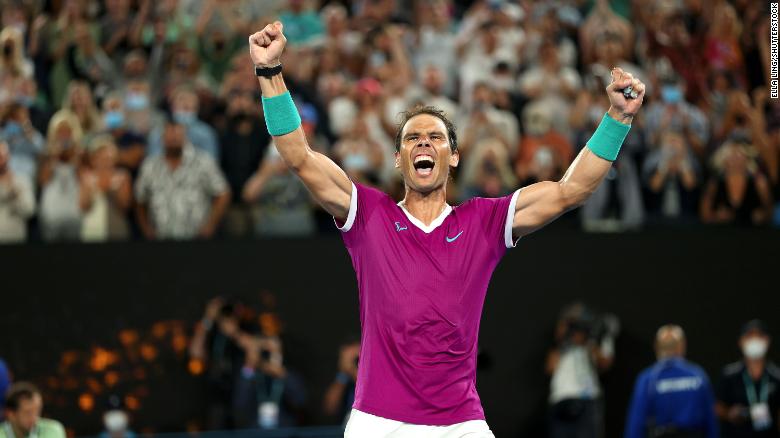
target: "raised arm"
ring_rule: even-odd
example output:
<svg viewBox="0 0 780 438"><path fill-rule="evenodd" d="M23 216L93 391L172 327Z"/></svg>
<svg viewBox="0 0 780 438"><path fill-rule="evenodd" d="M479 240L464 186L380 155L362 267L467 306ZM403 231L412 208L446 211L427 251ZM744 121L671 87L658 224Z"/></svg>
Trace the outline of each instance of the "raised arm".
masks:
<svg viewBox="0 0 780 438"><path fill-rule="evenodd" d="M266 122L275 144L283 160L302 181L322 207L337 219L346 220L351 200L352 184L345 172L326 156L310 149L300 125L300 119L296 109L290 98L281 73L268 77L258 77L263 100ZM286 40L283 34L282 23L277 21L249 37L250 55L255 66L262 68L273 67L280 64L280 59Z"/></svg>
<svg viewBox="0 0 780 438"><path fill-rule="evenodd" d="M624 136L636 113L642 104L646 85L629 74L616 67L612 72L612 81L606 90L611 104L608 114L586 146L582 149L559 182L550 181L540 182L523 188L517 199L513 224L513 233L517 238L526 235L542 227L567 211L582 205L596 189L611 167ZM625 98L622 90L630 85L638 94L636 98Z"/></svg>

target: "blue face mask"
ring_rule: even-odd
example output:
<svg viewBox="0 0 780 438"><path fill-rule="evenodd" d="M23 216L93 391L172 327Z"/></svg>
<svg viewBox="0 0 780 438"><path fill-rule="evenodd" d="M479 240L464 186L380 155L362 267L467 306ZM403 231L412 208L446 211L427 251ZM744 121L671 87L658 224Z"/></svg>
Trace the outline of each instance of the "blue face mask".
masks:
<svg viewBox="0 0 780 438"><path fill-rule="evenodd" d="M664 85L661 89L661 96L664 102L668 103L673 104L679 103L682 99L683 96L679 87L671 85Z"/></svg>
<svg viewBox="0 0 780 438"><path fill-rule="evenodd" d="M186 111L178 111L173 113L173 116L176 121L181 124L188 124L196 120L196 114L192 112Z"/></svg>
<svg viewBox="0 0 780 438"><path fill-rule="evenodd" d="M5 126L4 130L7 137L13 137L22 134L23 130L21 125L14 121L8 121Z"/></svg>
<svg viewBox="0 0 780 438"><path fill-rule="evenodd" d="M34 104L36 100L32 97L28 96L21 96L17 98L17 102L21 105L27 108L31 108Z"/></svg>
<svg viewBox="0 0 780 438"><path fill-rule="evenodd" d="M344 159L343 163L344 167L350 170L359 171L363 171L369 169L369 164L368 160L366 156L362 154L358 154L350 153Z"/></svg>
<svg viewBox="0 0 780 438"><path fill-rule="evenodd" d="M127 109L133 111L143 110L147 108L149 104L149 99L145 94L139 93L128 93L125 100Z"/></svg>
<svg viewBox="0 0 780 438"><path fill-rule="evenodd" d="M119 111L108 111L104 116L104 123L107 129L111 130L116 129L122 127L124 120L124 114Z"/></svg>

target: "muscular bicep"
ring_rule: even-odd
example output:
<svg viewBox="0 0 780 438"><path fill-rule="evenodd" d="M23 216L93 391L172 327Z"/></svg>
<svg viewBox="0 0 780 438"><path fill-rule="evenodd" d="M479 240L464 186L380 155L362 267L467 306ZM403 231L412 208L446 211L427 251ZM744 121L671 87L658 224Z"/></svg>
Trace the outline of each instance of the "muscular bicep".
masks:
<svg viewBox="0 0 780 438"><path fill-rule="evenodd" d="M527 186L523 188L518 196L516 204L512 227L514 236L519 237L532 233L555 219L566 211L566 206L563 200L560 183L551 181L544 181Z"/></svg>
<svg viewBox="0 0 780 438"><path fill-rule="evenodd" d="M517 199L515 213L513 221L513 234L518 237L526 235L542 227L567 211L581 205L597 188L612 165L611 161L598 157L585 146L572 163L560 181L556 182L550 181L540 182L523 188Z"/></svg>
<svg viewBox="0 0 780 438"><path fill-rule="evenodd" d="M297 129L287 134L274 137L274 143L283 160L302 181L317 202L330 214L339 220L345 220L348 215L352 191L352 183L344 171L326 156L311 149L302 130L299 126Z"/></svg>
<svg viewBox="0 0 780 438"><path fill-rule="evenodd" d="M329 157L310 149L301 166L297 168L296 172L315 199L326 211L340 221L346 220L349 210L352 192L352 183L344 171L335 164Z"/></svg>

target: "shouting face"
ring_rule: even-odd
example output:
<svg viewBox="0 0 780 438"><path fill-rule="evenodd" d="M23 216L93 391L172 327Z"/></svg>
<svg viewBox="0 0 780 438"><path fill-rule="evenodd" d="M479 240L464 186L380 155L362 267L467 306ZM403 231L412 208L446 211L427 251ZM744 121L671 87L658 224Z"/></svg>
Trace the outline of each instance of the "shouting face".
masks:
<svg viewBox="0 0 780 438"><path fill-rule="evenodd" d="M395 167L400 169L406 185L410 189L422 193L429 193L445 186L449 173L449 166L457 167L459 160L459 155L457 151L452 151L445 123L437 117L429 114L419 114L408 120L402 128L399 149L396 153Z"/></svg>

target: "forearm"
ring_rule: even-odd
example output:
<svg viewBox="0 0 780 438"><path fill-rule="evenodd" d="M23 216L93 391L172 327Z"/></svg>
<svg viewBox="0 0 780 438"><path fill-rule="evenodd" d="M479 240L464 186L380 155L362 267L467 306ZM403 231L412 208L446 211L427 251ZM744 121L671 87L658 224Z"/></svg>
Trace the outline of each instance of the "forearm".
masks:
<svg viewBox="0 0 780 438"><path fill-rule="evenodd" d="M334 381L327 390L324 398L323 409L326 415L333 415L337 414L346 388L346 385L338 381Z"/></svg>
<svg viewBox="0 0 780 438"><path fill-rule="evenodd" d="M226 191L219 195L213 200L212 205L209 216L205 224L206 227L213 230L218 226L225 212L230 200L230 191Z"/></svg>
<svg viewBox="0 0 780 438"><path fill-rule="evenodd" d="M286 134L273 137L274 144L287 165L294 170L300 168L302 162L306 159L306 155L312 152L307 142L302 130L299 126L298 128ZM262 77L258 77L259 84L262 96L266 98L282 95L288 91L281 73L268 78Z"/></svg>
<svg viewBox="0 0 780 438"><path fill-rule="evenodd" d="M154 237L155 231L148 217L148 213L146 204L138 204L136 212L138 223L144 235L148 239L153 239Z"/></svg>
<svg viewBox="0 0 780 438"><path fill-rule="evenodd" d="M598 156L587 147L584 147L569 167L564 175L558 183L560 187L560 194L563 204L566 209L576 208L584 203L590 195L594 192L608 172L612 165L612 162Z"/></svg>

